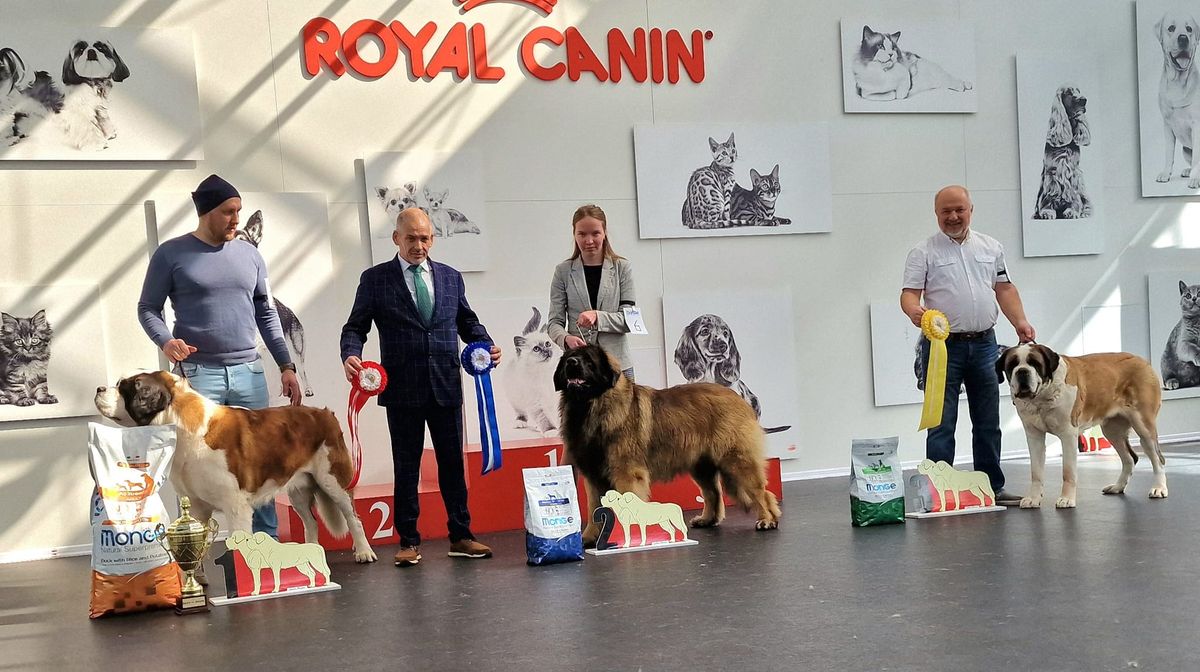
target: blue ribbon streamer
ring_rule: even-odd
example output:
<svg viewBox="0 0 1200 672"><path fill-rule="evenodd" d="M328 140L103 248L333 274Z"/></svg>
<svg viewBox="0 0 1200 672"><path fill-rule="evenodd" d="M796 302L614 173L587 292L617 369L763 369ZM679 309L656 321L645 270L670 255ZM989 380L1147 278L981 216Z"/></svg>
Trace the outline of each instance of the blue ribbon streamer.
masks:
<svg viewBox="0 0 1200 672"><path fill-rule="evenodd" d="M464 350L461 357L464 368L475 379L475 384L483 460L481 475L485 475L501 467L502 460L501 451L501 443L495 409L493 388L490 378L490 371L493 367L490 360L490 343L479 342L468 345ZM481 370L476 368L473 362L472 354L481 349L488 354L488 366Z"/></svg>

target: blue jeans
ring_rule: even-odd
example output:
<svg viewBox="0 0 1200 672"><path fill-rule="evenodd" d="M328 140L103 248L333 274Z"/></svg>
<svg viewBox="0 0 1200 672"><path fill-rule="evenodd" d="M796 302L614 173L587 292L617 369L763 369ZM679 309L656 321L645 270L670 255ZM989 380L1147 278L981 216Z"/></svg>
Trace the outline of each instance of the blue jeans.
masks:
<svg viewBox="0 0 1200 672"><path fill-rule="evenodd" d="M943 413L941 425L928 430L926 449L928 459L935 461L943 460L953 465L955 453L955 434L959 405L960 386L965 386L972 426L972 445L974 470L986 473L990 480L993 491L998 492L1004 485L1005 479L1000 466L1001 438L999 419L999 381L995 367L998 356L998 348L993 331L986 336L973 340L947 341L948 360ZM921 344L921 356L927 361L930 343L922 337Z"/></svg>
<svg viewBox="0 0 1200 672"><path fill-rule="evenodd" d="M266 408L269 404L269 396L262 360L257 360L251 363L235 364L222 366L181 362L178 367L193 389L215 403L252 409ZM252 532L262 531L277 539L278 521L274 501L253 510Z"/></svg>

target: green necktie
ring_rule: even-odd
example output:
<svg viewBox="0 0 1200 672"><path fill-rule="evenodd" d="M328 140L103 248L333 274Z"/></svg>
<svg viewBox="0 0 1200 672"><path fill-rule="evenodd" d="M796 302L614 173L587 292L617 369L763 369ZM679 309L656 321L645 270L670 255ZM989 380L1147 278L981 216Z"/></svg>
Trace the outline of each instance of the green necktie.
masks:
<svg viewBox="0 0 1200 672"><path fill-rule="evenodd" d="M423 278L423 268L418 265L410 265L410 269L414 275L414 280L417 310L426 324L430 323L433 311L433 307L428 288Z"/></svg>

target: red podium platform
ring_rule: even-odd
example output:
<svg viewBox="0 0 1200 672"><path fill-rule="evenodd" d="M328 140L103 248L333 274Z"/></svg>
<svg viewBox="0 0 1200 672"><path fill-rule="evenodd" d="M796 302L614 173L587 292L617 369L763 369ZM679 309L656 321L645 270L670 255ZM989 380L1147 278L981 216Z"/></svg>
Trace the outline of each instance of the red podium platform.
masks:
<svg viewBox="0 0 1200 672"><path fill-rule="evenodd" d="M561 463L562 445L560 441L550 442L531 440L504 449L501 469L480 477L482 454L476 451L465 453L469 504L472 517L472 532L481 533L524 529L524 499L523 468L553 466ZM393 525L393 487L390 483L356 487L354 494L354 504L371 545L387 545L400 543ZM435 468L431 451L426 451L419 494L420 513L418 529L423 539L447 538L447 518L435 478L429 478ZM653 501L677 503L686 511L703 508L699 489L689 477L682 476L669 483L656 484L652 491ZM276 502L279 512L279 541L303 541L303 524L284 495ZM768 488L779 500L783 499L780 464L778 458L770 458L767 465ZM350 536L334 541L322 525L318 540L327 550L351 549ZM581 509L587 504L583 486L581 481L577 485ZM736 506L727 497L727 506ZM580 511L586 520L590 514Z"/></svg>

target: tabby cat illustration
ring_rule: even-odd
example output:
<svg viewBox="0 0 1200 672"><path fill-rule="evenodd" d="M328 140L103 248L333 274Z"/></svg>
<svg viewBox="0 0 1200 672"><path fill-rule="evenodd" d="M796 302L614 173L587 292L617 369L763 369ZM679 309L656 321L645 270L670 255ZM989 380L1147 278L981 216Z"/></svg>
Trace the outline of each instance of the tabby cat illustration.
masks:
<svg viewBox="0 0 1200 672"><path fill-rule="evenodd" d="M36 404L58 404L58 399L49 393L47 377L52 329L45 315L45 310L40 310L30 318L15 317L6 313L0 313L0 404L10 404L23 407Z"/></svg>
<svg viewBox="0 0 1200 672"><path fill-rule="evenodd" d="M709 142L713 157L712 163L693 172L688 182L686 199L682 207L682 224L690 229L710 229L723 228L730 225L730 201L735 182L732 167L737 155L733 132L725 143L719 143L710 137Z"/></svg>
<svg viewBox="0 0 1200 672"><path fill-rule="evenodd" d="M884 101L905 99L916 93L934 89L947 89L958 92L973 89L972 83L952 76L939 65L912 52L905 51L899 47L900 32L887 34L873 31L869 26L864 25L862 39L858 53L853 57L852 69L855 80L857 94L863 99Z"/></svg>
<svg viewBox="0 0 1200 672"><path fill-rule="evenodd" d="M1180 303L1182 315L1181 319L1170 333L1161 360L1161 371L1164 388L1171 390L1180 388L1200 386L1200 285L1188 285L1180 280L1179 288L1181 295Z"/></svg>
<svg viewBox="0 0 1200 672"><path fill-rule="evenodd" d="M731 196L730 221L732 226L772 226L787 225L791 223L791 219L774 217L775 205L781 190L778 177L779 167L777 163L769 174L761 175L754 169L750 170L752 188L748 190L735 183Z"/></svg>

